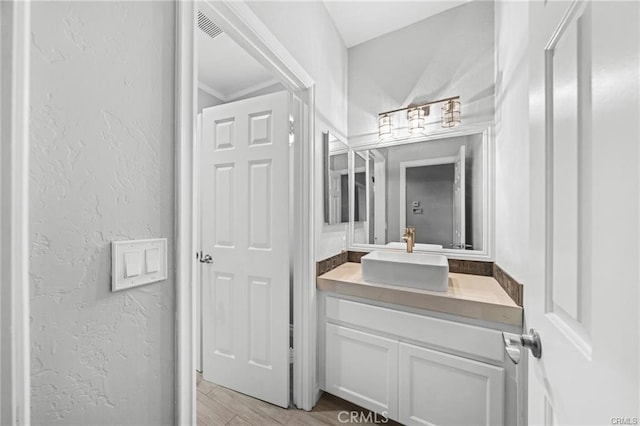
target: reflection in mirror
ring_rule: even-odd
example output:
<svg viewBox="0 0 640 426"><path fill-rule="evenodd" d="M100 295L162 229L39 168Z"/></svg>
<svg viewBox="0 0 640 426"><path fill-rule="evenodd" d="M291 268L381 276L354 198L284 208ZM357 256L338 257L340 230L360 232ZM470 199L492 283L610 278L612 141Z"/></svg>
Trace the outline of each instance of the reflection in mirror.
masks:
<svg viewBox="0 0 640 426"><path fill-rule="evenodd" d="M355 187L354 200L353 244L374 244L401 249L407 248L402 239L406 226L416 228L416 250L439 250L443 249L484 250L486 179L485 132L467 135L356 150L354 166Z"/></svg>
<svg viewBox="0 0 640 426"><path fill-rule="evenodd" d="M324 185L324 211L325 223L330 224L347 223L349 219L348 164L348 145L341 141L329 132L323 133L323 145L324 157L323 155L324 171L323 177Z"/></svg>

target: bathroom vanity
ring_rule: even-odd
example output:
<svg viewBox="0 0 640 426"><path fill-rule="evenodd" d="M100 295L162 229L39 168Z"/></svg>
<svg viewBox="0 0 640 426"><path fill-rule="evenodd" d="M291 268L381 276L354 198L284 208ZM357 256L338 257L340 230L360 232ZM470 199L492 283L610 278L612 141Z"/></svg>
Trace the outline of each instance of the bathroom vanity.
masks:
<svg viewBox="0 0 640 426"><path fill-rule="evenodd" d="M523 425L523 372L522 364L516 365L505 355L502 332L522 333L522 309L514 303L495 280L490 277L450 273L447 291L441 292L363 281L360 263L345 263L317 278L319 301L319 385L322 390L405 424Z"/></svg>

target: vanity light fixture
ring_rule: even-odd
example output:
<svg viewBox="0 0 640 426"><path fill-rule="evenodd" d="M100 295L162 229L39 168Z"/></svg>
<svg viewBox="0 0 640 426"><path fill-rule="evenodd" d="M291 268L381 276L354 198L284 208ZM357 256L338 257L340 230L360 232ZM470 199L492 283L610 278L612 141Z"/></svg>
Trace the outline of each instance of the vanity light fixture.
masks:
<svg viewBox="0 0 640 426"><path fill-rule="evenodd" d="M418 105L412 105L408 107L398 109L384 112L378 114L379 134L380 140L388 139L393 136L393 126L392 122L394 114L403 111L407 111L408 129L410 135L417 135L425 132L426 118L430 112L430 106L439 103L444 103L442 107L441 123L442 127L449 128L459 125L461 123L460 104L460 97L456 96L437 100Z"/></svg>
<svg viewBox="0 0 640 426"><path fill-rule="evenodd" d="M415 134L424 133L425 129L425 117L429 115L430 110L430 106L423 106L421 107L409 108L407 111L407 117L409 126L409 130L410 134L414 135Z"/></svg>
<svg viewBox="0 0 640 426"><path fill-rule="evenodd" d="M392 119L391 115L387 114L380 114L379 117L379 137L381 140L386 139L392 136L393 132L392 124L391 119Z"/></svg>
<svg viewBox="0 0 640 426"><path fill-rule="evenodd" d="M442 107L442 115L441 113L442 121L442 127L450 128L459 125L461 121L460 114L460 103L459 98L448 100Z"/></svg>

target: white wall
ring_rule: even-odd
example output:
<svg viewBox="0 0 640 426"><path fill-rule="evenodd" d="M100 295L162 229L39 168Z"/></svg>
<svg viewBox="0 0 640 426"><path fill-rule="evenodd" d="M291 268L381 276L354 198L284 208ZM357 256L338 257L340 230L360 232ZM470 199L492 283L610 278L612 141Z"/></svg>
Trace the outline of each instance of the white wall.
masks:
<svg viewBox="0 0 640 426"><path fill-rule="evenodd" d="M197 108L198 113L201 113L203 108L219 105L225 103L221 100L207 92L201 89L198 89L197 94Z"/></svg>
<svg viewBox="0 0 640 426"><path fill-rule="evenodd" d="M315 171L316 191L314 200L315 204L316 228L316 258L319 260L338 253L342 250L346 233L346 225L324 225L322 179L322 132L330 131L346 140L347 128L347 50L323 3L318 1L308 2L279 2L273 1L257 2L248 2L253 11L313 78L316 84L316 98L315 149L316 167Z"/></svg>
<svg viewBox="0 0 640 426"><path fill-rule="evenodd" d="M412 103L424 102L457 95L461 97L463 124L493 121L494 111L495 51L494 46L494 2L475 1L441 13L404 28L349 48L348 65L348 132L350 144L375 141L378 137L377 128L377 113L407 106ZM440 119L440 106L436 105L430 119Z"/></svg>
<svg viewBox="0 0 640 426"><path fill-rule="evenodd" d="M34 424L118 424L157 425L174 423L174 279L117 293L110 293L110 240L158 237L169 237L169 271L173 271L174 192L174 42L175 4L171 2L32 2L31 149L31 208L32 418Z"/></svg>
<svg viewBox="0 0 640 426"><path fill-rule="evenodd" d="M529 102L528 26L528 3L522 2L501 1L496 3L496 35L497 57L496 100L496 190L495 229L496 263L517 280L526 283L528 262L529 244L529 118L528 110Z"/></svg>

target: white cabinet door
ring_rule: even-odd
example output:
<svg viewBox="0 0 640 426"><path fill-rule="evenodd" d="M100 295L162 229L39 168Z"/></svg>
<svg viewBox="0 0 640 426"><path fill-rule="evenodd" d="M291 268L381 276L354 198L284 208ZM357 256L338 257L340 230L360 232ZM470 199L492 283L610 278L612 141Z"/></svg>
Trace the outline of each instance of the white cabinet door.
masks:
<svg viewBox="0 0 640 426"><path fill-rule="evenodd" d="M504 408L504 369L487 364L411 345L399 343L399 421L406 425L502 425Z"/></svg>
<svg viewBox="0 0 640 426"><path fill-rule="evenodd" d="M326 376L325 387L328 392L371 410L382 414L390 418L397 418L398 384L398 342L396 341L332 324L326 324Z"/></svg>

